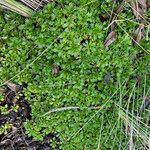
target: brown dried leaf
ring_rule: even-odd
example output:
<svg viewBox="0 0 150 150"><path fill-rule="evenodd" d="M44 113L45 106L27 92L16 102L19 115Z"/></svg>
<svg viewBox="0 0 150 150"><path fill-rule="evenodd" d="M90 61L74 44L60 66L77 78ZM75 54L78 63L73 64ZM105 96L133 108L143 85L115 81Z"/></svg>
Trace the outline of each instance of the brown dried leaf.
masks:
<svg viewBox="0 0 150 150"><path fill-rule="evenodd" d="M110 28L111 26L111 31L113 31L116 25L116 22L115 21L118 15L123 9L124 3L125 5L126 0L123 0L121 3L116 9L113 13L111 20L111 21L110 25L111 24Z"/></svg>
<svg viewBox="0 0 150 150"><path fill-rule="evenodd" d="M123 0L120 5L119 5L115 11L115 15L117 15L123 10L123 6L124 6L126 0Z"/></svg>
<svg viewBox="0 0 150 150"><path fill-rule="evenodd" d="M20 85L17 85L11 82L7 82L7 87L12 91L16 92L16 93L20 91L21 89Z"/></svg>
<svg viewBox="0 0 150 150"><path fill-rule="evenodd" d="M10 133L15 134L16 134L18 130L15 126L12 126L12 132Z"/></svg>
<svg viewBox="0 0 150 150"><path fill-rule="evenodd" d="M144 25L143 24L139 25L139 26L136 30L134 34L133 40L134 44L139 44L140 40L144 37Z"/></svg>
<svg viewBox="0 0 150 150"><path fill-rule="evenodd" d="M60 71L60 66L56 64L53 64L52 67L52 73L54 74L58 74Z"/></svg>
<svg viewBox="0 0 150 150"><path fill-rule="evenodd" d="M116 33L113 31L111 31L108 35L104 43L105 46L107 47L111 44L116 40Z"/></svg>

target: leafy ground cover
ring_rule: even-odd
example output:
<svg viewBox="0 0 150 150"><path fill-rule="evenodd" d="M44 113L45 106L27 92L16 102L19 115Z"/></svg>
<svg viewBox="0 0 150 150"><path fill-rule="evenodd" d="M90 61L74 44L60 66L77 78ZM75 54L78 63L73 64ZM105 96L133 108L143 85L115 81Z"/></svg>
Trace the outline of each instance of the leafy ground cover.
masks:
<svg viewBox="0 0 150 150"><path fill-rule="evenodd" d="M149 51L147 48L150 46L147 38L141 39L140 46L134 46L131 37L133 32L137 27L137 23L129 9L129 5L125 5L125 10L118 15L118 20L124 20L119 22L119 26L115 30L118 36L116 41L108 47L105 48L104 41L108 32L107 27L109 22L100 18L101 14L111 13L113 3L110 1L103 3L99 1L62 1L49 3L43 10L38 12L31 19L25 19L16 14L10 13L2 13L0 17L0 26L1 30L0 37L1 44L0 55L0 80L1 86L4 86L8 80L21 85L27 85L23 89L22 93L30 104L31 108L31 119L27 119L24 125L27 134L37 140L42 140L47 135L56 133L60 140L60 145L59 149L120 149L126 148L134 144L129 144L128 134L125 133L125 115L120 111L131 113L131 119L133 115L137 114L139 110L139 106L142 102L142 97L148 96L149 92L149 73L150 69L149 58ZM143 120L146 126L145 133L149 133L149 122L147 115ZM79 108L69 110L57 111L57 108L65 108L73 106ZM52 138L50 143L54 150L57 144L56 138ZM144 146L138 137L134 147ZM0 99L3 100L3 94ZM48 111L56 110L52 112Z"/></svg>

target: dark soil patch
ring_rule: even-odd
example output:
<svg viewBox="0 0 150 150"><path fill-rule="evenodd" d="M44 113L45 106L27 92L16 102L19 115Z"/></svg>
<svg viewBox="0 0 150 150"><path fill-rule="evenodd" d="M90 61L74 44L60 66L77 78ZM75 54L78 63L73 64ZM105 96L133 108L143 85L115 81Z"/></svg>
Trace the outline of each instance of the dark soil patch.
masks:
<svg viewBox="0 0 150 150"><path fill-rule="evenodd" d="M7 88L6 88L4 93L5 95L4 102L3 100L0 104L0 106L8 106L9 113L5 114L2 113L2 111L0 111L0 128L6 123L8 123L12 125L10 129L7 130L7 134L4 134L4 133L0 135L0 150L52 150L52 148L49 143L50 139L54 138L55 136L54 134L50 134L45 137L43 141L36 141L31 137L27 137L29 136L25 134L25 130L23 126L23 122L27 119L31 119L31 114L30 116L31 110L31 108L28 102L24 97L25 96L19 96L19 98L17 98L19 93L21 93L23 86L19 86L14 84L10 84L10 88L7 84ZM14 105L18 106L18 107L17 111L12 110L12 106L14 106ZM58 141L59 141L58 137L56 137ZM60 148L55 148L58 149Z"/></svg>

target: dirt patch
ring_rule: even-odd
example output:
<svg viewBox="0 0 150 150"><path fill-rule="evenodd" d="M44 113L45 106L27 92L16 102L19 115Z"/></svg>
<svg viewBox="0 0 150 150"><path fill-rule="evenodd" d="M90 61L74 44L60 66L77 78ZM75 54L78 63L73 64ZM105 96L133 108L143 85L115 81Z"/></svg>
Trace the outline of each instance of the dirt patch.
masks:
<svg viewBox="0 0 150 150"><path fill-rule="evenodd" d="M24 85L22 86L16 85L12 83L8 83L6 89L3 90L5 97L4 95L4 99L0 104L0 106L3 107L7 106L8 112L6 114L2 112L4 110L0 110L0 128L4 128L5 124L9 124L12 126L4 133L0 134L0 150L51 150L52 148L49 143L50 139L54 138L55 136L54 134L50 134L45 137L43 141L36 141L31 137L27 137L29 136L25 134L25 130L23 126L23 122L27 119L31 119L31 114L30 116L31 110L31 108L28 102L24 97L21 91L23 90ZM17 106L17 110L12 109L13 106ZM57 140L59 140L58 138L57 136ZM55 148L58 149L60 148Z"/></svg>

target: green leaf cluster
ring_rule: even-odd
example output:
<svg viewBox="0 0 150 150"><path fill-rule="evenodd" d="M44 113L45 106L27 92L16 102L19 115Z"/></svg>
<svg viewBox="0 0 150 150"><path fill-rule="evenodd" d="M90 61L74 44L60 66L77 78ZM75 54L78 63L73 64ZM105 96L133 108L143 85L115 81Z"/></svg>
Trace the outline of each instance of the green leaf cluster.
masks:
<svg viewBox="0 0 150 150"><path fill-rule="evenodd" d="M103 43L107 33L106 27L108 22L102 22L97 15L104 13L104 8L109 12L109 3L102 4L98 1L86 5L89 1L75 1L70 2L62 1L55 3L51 3L42 10L29 19L24 20L16 14L2 14L0 20L3 23L0 25L1 31L0 36L5 38L0 39L1 43L0 56L1 63L0 70L0 83L2 84L11 78L15 82L21 84L26 83L28 88L24 88L23 92L27 100L30 102L32 110L32 120L27 120L24 125L28 134L38 140L42 140L44 136L50 133L57 133L61 141L62 148L67 150L82 149L86 146L87 149L96 149L98 146L98 142L101 126L104 126L101 130L101 139L100 143L103 149L117 149L121 139L123 148L126 143L126 138L122 132L123 128L118 123L118 128L111 133L112 127L111 125L116 123L117 115L113 102L120 101L117 93L113 98L109 99L119 86L119 83L123 83L125 80L129 80L124 90L126 94L136 82L134 78L139 73L143 79L148 70L144 67L148 65L148 57L147 55L138 60L133 66L132 63L132 57L142 50L133 46L131 38L118 27L117 31L119 34L116 42L108 48L105 48ZM44 117L40 117L51 109L68 106L78 106L82 107L99 106L105 106L100 110L84 110L58 112L50 114ZM59 65L61 69L58 74L52 74L53 64ZM105 81L105 77L109 72L110 78L108 82ZM128 27L132 29L132 24ZM142 91L143 84L140 90ZM14 21L17 16L18 19ZM116 140L114 143L114 137ZM95 116L91 119L94 114Z"/></svg>

